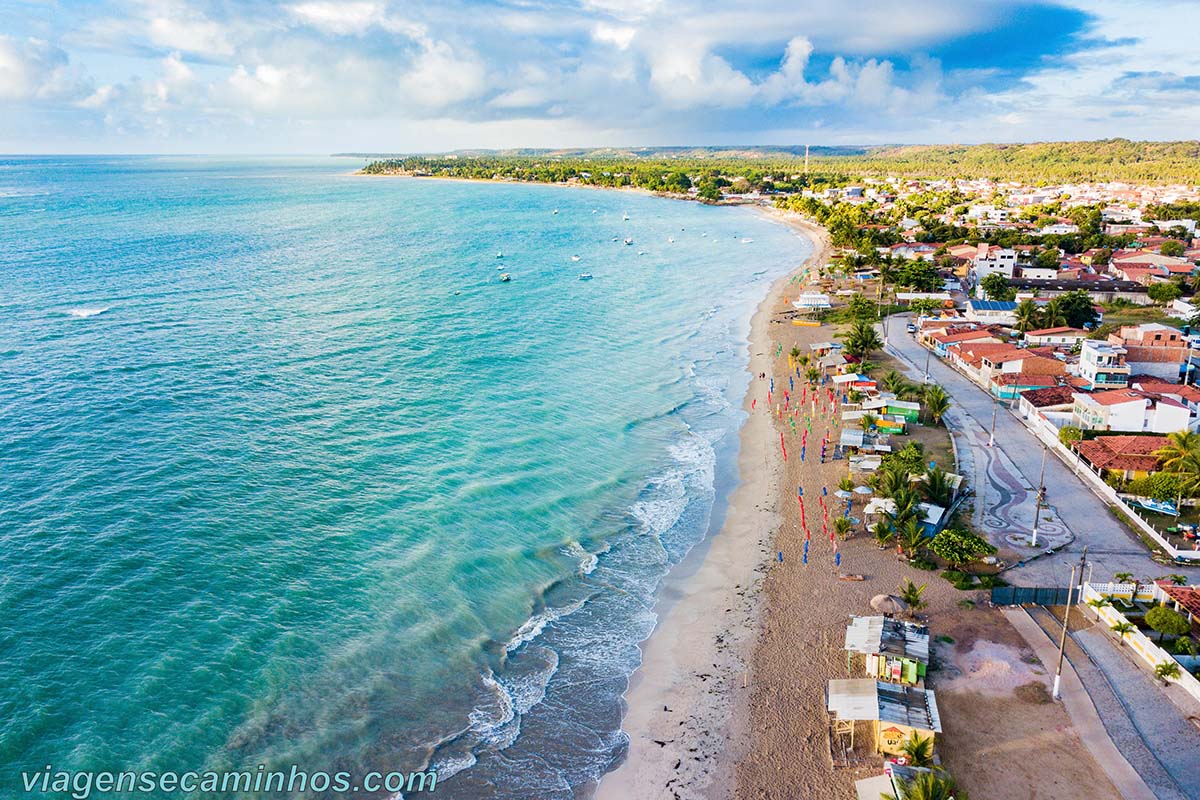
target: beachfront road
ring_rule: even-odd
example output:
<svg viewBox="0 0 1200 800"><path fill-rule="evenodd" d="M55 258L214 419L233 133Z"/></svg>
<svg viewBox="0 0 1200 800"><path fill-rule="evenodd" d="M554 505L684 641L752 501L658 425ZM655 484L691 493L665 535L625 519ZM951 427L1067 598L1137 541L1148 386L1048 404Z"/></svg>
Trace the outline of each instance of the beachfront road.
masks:
<svg viewBox="0 0 1200 800"><path fill-rule="evenodd" d="M1002 406L995 418L995 446L999 454L987 447L994 405L992 396L934 356L927 359L927 351L906 330L908 315L891 316L886 327L887 350L909 366L909 378L922 381L927 362L930 381L940 384L952 398L952 413L947 416L959 453L960 467L975 490L976 514L1013 521L1016 530L1027 532L1032 520L1033 496L1043 458L1043 446L1018 418ZM1070 562L1078 563L1083 546L1087 546L1095 581L1110 581L1114 572L1127 571L1142 579L1180 572L1199 577L1200 570L1176 565L1168 566L1154 563L1142 542L1108 511L1105 503L1052 452L1045 462L1045 483L1052 521L1039 527L1075 535L1068 545L1055 554L1042 556L1004 575L1012 584L1036 586L1064 586L1069 582ZM1023 501L1024 508L1014 507L1014 497Z"/></svg>

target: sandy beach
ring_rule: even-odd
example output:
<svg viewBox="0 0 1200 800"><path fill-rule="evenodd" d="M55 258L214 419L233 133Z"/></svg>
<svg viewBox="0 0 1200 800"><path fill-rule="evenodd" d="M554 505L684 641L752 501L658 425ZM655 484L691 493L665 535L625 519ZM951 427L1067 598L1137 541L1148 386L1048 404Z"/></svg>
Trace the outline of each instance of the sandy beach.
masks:
<svg viewBox="0 0 1200 800"><path fill-rule="evenodd" d="M827 433L834 442L840 433L840 413L827 407L814 415L808 459L800 460L801 431L793 431L767 407L771 375L781 391L788 383L787 351L834 338L835 326L801 327L780 319L802 286L791 278L806 267L827 264L830 253L826 232L794 215L764 211L804 232L815 244L813 255L792 274L776 282L752 319L749 370L755 376L744 402L750 415L740 434L739 479L721 532L689 556L664 584L656 630L642 646L643 661L626 694L628 709L623 725L631 740L627 760L602 780L595 795L602 800L637 798L854 798L854 780L878 773L878 766L834 769L829 749L823 691L829 678L848 677L843 642L848 616L872 613L868 600L878 593L894 593L905 578L927 584L925 612L934 631L971 632L957 646L949 632L935 650L944 673L931 676L932 688L945 681L943 706L958 712L938 750L974 799L1029 796L1028 775L1057 773L1054 790L1118 797L1077 738L1061 705L1044 703L1048 675L1029 651L1013 645L1013 630L981 593L961 593L934 573L917 570L890 550L882 550L862 531L840 544L841 572L863 574L862 582L839 580L831 542L822 532L821 489L827 489L831 517L844 507L832 494L847 471L846 461L819 463L819 440ZM804 536L796 487L803 487L808 528L812 533L808 565L802 563ZM944 432L917 428L928 449L934 442L949 462ZM1002 732L987 729L996 715L1015 718ZM1037 735L1048 728L1060 733L1050 743ZM992 682L962 678L962 674L992 676ZM786 462L779 444L782 433L789 453ZM986 718L972 711L985 706Z"/></svg>

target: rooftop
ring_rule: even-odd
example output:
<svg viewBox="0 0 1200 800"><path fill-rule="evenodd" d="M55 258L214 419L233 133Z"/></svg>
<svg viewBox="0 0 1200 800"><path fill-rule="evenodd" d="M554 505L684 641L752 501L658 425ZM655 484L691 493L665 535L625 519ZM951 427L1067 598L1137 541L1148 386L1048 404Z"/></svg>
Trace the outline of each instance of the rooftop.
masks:
<svg viewBox="0 0 1200 800"><path fill-rule="evenodd" d="M1158 468L1158 459L1153 453L1168 444L1168 436L1146 436L1116 435L1114 436L1100 436L1090 440L1082 440L1076 443L1075 448L1081 456L1098 469L1111 469L1152 472Z"/></svg>
<svg viewBox="0 0 1200 800"><path fill-rule="evenodd" d="M877 721L937 732L942 731L934 691L907 686L882 682L871 679L835 679L829 681L827 692L827 709L841 720L862 720Z"/></svg>
<svg viewBox="0 0 1200 800"><path fill-rule="evenodd" d="M1050 386L1021 392L1020 396L1028 402L1035 408L1043 408L1061 405L1071 405L1074 401L1074 395L1079 393L1073 386Z"/></svg>
<svg viewBox="0 0 1200 800"><path fill-rule="evenodd" d="M1014 301L1004 301L984 300L970 299L967 304L975 310L994 311L1014 311L1018 304Z"/></svg>
<svg viewBox="0 0 1200 800"><path fill-rule="evenodd" d="M928 664L930 636L928 627L880 616L866 617L854 617L847 627L844 649L869 655L882 654L908 658Z"/></svg>

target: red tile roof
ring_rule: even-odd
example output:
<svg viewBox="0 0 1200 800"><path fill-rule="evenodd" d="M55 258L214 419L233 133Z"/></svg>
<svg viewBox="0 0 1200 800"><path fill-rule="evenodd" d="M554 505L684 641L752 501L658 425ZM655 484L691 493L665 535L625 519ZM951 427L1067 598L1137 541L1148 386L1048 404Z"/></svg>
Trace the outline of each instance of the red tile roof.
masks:
<svg viewBox="0 0 1200 800"><path fill-rule="evenodd" d="M1174 584L1169 580L1157 580L1156 583L1160 589L1195 618L1200 619L1200 587L1194 586L1179 586Z"/></svg>
<svg viewBox="0 0 1200 800"><path fill-rule="evenodd" d="M1043 408L1053 406L1073 404L1073 395L1079 392L1073 387L1068 385L1062 386L1055 385L1021 392L1020 396L1036 408Z"/></svg>
<svg viewBox="0 0 1200 800"><path fill-rule="evenodd" d="M1152 454L1169 443L1169 438L1164 436L1140 436L1118 435L1116 436L1100 436L1090 440L1081 440L1075 444L1075 448L1081 456L1098 469L1106 469L1154 472L1158 466L1158 458Z"/></svg>

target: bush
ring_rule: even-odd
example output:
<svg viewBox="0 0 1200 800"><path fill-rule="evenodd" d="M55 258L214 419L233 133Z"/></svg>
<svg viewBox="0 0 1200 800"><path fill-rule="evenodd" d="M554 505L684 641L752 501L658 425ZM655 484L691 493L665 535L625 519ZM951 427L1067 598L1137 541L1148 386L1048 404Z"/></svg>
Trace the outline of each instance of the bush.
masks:
<svg viewBox="0 0 1200 800"><path fill-rule="evenodd" d="M954 528L946 528L935 535L930 545L930 550L953 567L970 562L982 557L996 552L996 548L982 537L966 529Z"/></svg>
<svg viewBox="0 0 1200 800"><path fill-rule="evenodd" d="M910 565L917 569L925 571L932 571L937 569L937 565L933 562L921 557L917 557L910 560Z"/></svg>

